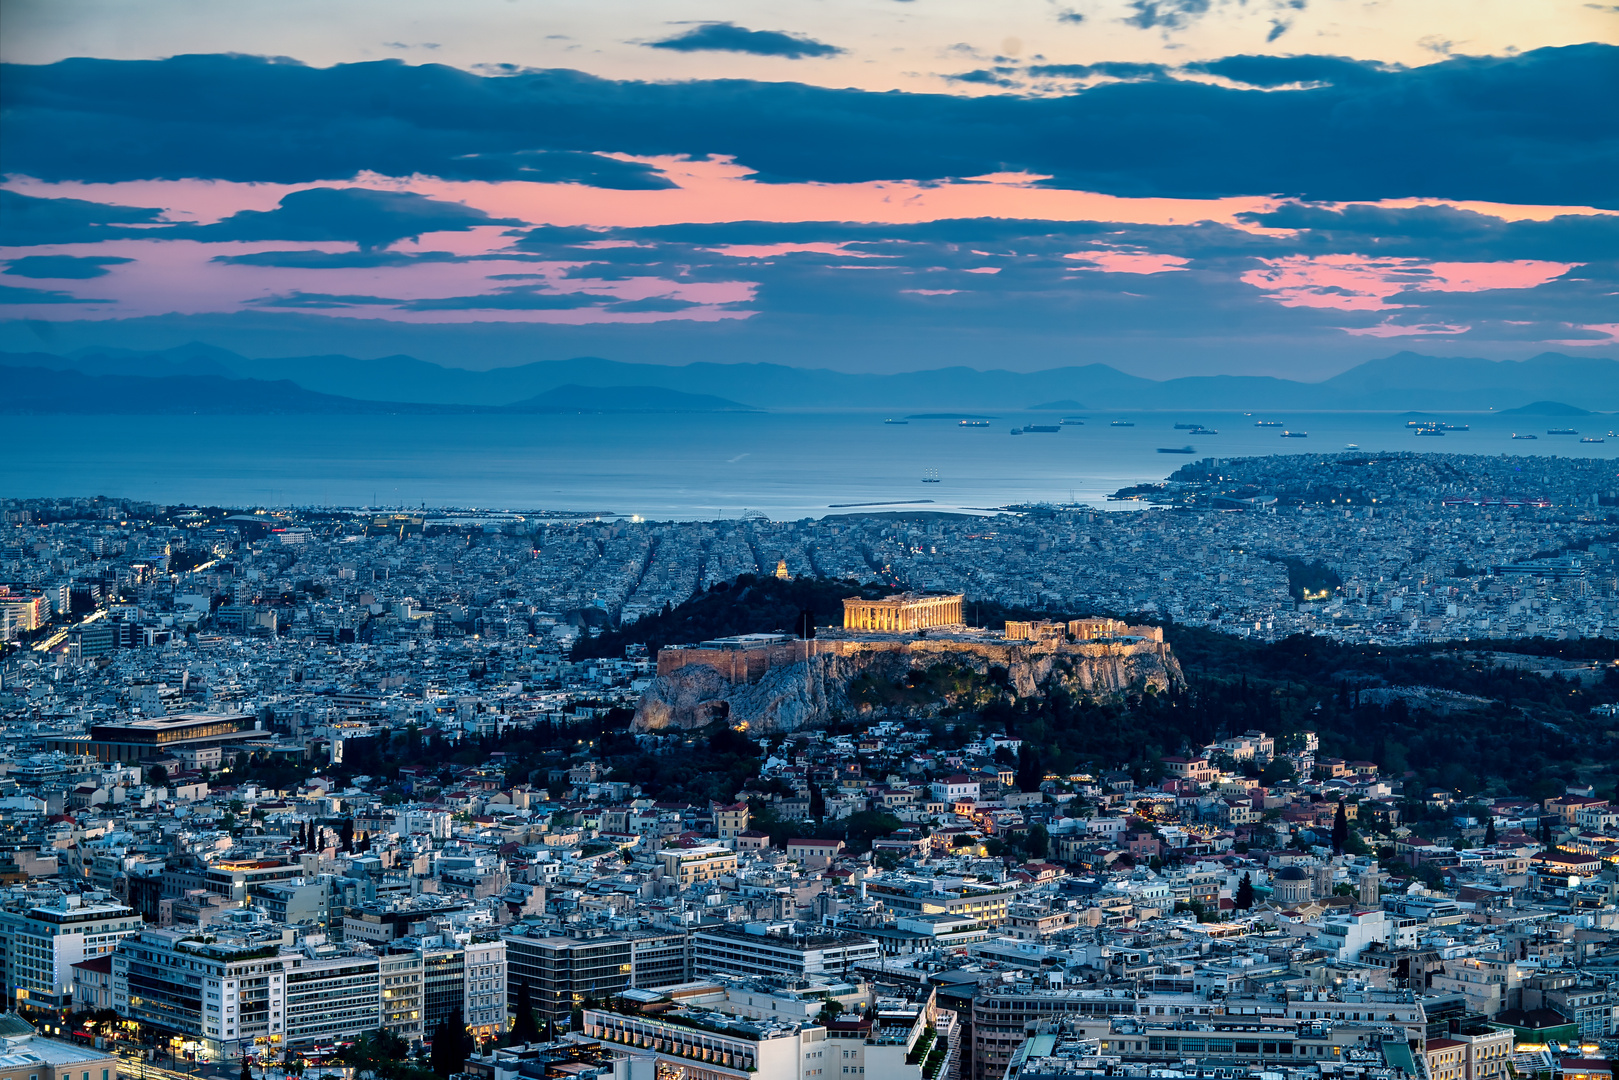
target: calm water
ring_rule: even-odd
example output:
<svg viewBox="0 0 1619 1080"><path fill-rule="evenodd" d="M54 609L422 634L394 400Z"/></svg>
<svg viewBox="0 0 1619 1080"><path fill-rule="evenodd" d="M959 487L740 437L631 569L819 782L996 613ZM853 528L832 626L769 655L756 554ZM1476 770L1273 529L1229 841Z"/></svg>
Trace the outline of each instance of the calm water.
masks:
<svg viewBox="0 0 1619 1080"><path fill-rule="evenodd" d="M886 427L881 414L776 413L731 415L348 417L6 417L7 448L0 462L0 495L11 497L104 494L157 501L241 505L435 506L602 511L660 519L735 517L754 509L779 520L847 511L847 504L933 500L917 509L986 508L1031 501L1103 503L1107 495L1128 484L1156 481L1198 457L1290 453L1337 453L1353 442L1363 450L1619 457L1619 438L1583 445L1577 436L1547 436L1563 419L1454 416L1472 429L1438 438L1416 438L1404 425L1410 414L1318 413L1274 416L1310 438L1286 439L1239 413L1087 413L1086 426L1064 426L1059 433L1009 436L1011 426L1057 423L1052 414L997 413L989 428L969 429L939 419ZM1565 422L1585 435L1604 436L1614 418L1591 416ZM1220 434L1200 436L1172 429L1175 423L1203 423ZM1158 455L1155 448L1191 444L1192 456ZM1513 441L1513 431L1537 433L1537 441ZM1135 427L1109 426L1124 415ZM940 483L920 482L933 469Z"/></svg>

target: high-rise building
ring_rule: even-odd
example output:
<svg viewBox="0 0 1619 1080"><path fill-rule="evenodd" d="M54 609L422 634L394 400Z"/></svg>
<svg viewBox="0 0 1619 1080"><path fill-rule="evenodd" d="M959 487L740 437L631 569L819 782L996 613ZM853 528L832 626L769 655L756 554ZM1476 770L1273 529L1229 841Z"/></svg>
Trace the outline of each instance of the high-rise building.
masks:
<svg viewBox="0 0 1619 1080"><path fill-rule="evenodd" d="M685 931L662 932L658 931L630 933L631 957L631 971L630 986L637 989L651 989L672 986L689 981L692 977L690 939Z"/></svg>
<svg viewBox="0 0 1619 1080"><path fill-rule="evenodd" d="M554 936L526 932L506 935L507 1000L512 1008L517 1007L526 980L531 1005L539 1022L565 1022L586 998L603 999L629 987L632 968L631 942L622 936L581 938Z"/></svg>
<svg viewBox="0 0 1619 1080"><path fill-rule="evenodd" d="M353 1039L365 1032L377 1030L382 1021L381 959L373 953L348 951L337 945L310 945L300 954L286 955L286 1045L296 1049L338 1039Z"/></svg>
<svg viewBox="0 0 1619 1080"><path fill-rule="evenodd" d="M462 1011L465 1023L474 1036L481 1039L505 1031L508 1012L506 966L507 945L505 940L495 933L477 933L463 946L464 969Z"/></svg>
<svg viewBox="0 0 1619 1080"><path fill-rule="evenodd" d="M422 992L422 954L414 949L391 947L382 954L377 976L382 982L382 1027L410 1043L422 1042L423 1021Z"/></svg>

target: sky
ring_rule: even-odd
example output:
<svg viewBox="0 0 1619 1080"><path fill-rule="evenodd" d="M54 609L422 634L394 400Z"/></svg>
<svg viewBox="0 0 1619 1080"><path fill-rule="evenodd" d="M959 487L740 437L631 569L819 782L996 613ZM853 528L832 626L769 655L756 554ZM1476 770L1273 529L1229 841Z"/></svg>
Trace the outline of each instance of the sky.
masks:
<svg viewBox="0 0 1619 1080"><path fill-rule="evenodd" d="M474 368L585 355L635 362L756 361L879 372L957 365L1029 370L1100 361L1148 377L1232 372L1315 380L1395 351L1517 360L1548 351L1619 358L1619 4L1519 0L829 0L801 4L642 0L321 1L2 0L0 19L0 350L163 349L198 340L253 356L401 354Z"/></svg>

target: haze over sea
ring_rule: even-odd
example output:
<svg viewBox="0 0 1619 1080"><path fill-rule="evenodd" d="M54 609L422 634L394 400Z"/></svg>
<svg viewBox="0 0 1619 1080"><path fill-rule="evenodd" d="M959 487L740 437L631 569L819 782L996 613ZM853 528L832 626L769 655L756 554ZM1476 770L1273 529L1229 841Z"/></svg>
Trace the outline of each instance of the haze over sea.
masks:
<svg viewBox="0 0 1619 1080"><path fill-rule="evenodd" d="M1454 414L1432 417L1471 428L1441 437L1416 437L1405 425L1414 414L1328 412L1250 415L1231 412L1084 413L1085 425L1010 437L1010 428L1057 423L1052 413L987 412L989 427L963 429L956 420L920 420L885 426L883 413L780 412L699 414L154 416L7 416L12 450L2 471L7 496L109 495L161 502L242 506L410 506L596 512L660 520L734 518L752 509L777 520L882 510L978 511L1022 503L1075 501L1103 508L1135 509L1140 503L1107 501L1121 487L1161 480L1183 465L1203 458L1282 454L1338 454L1354 443L1363 451L1619 457L1619 438L1581 444L1580 437L1604 437L1619 421L1599 414L1573 418ZM1308 439L1282 439L1278 427L1255 427L1255 419L1278 420ZM1200 436L1173 426L1198 422L1219 432ZM1192 455L1160 454L1158 447L1195 447ZM1578 428L1579 435L1548 435L1548 428ZM1513 432L1538 435L1535 441L1513 440ZM940 483L921 482L934 469Z"/></svg>

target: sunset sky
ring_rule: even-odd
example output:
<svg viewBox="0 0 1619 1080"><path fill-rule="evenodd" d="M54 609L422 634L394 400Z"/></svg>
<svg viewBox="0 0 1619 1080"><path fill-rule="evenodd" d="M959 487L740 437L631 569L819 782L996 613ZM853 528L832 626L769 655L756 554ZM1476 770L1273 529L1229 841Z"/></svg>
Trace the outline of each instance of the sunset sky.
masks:
<svg viewBox="0 0 1619 1080"><path fill-rule="evenodd" d="M4 0L0 51L0 350L63 352L92 345L154 350L200 340L253 356L399 354L474 368L587 354L636 362L754 361L886 372L957 364L1025 370L1099 361L1151 377L1223 371L1316 379L1395 351L1517 359L1548 351L1619 357L1619 4L1479 0L840 0L795 4L630 0L206 3L175 0Z"/></svg>

